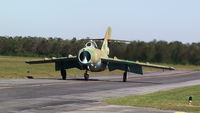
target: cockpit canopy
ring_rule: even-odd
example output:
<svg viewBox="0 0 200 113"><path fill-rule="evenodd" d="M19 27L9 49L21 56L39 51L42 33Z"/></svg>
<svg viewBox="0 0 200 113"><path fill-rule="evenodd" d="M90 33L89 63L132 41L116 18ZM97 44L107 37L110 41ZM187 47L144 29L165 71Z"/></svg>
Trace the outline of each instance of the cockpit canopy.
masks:
<svg viewBox="0 0 200 113"><path fill-rule="evenodd" d="M85 44L85 47L89 47L98 48L97 44L93 41L92 40L88 42Z"/></svg>

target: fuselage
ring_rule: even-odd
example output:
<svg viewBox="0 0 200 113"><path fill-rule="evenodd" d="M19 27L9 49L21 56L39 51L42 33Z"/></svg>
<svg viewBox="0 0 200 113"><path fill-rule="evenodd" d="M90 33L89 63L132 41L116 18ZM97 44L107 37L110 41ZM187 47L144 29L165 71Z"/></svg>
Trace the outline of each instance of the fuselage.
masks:
<svg viewBox="0 0 200 113"><path fill-rule="evenodd" d="M96 43L92 41L91 41L87 43L85 47L80 50L78 54L78 59L81 65L83 65L83 67L84 67L88 70L92 71L93 72L97 72L105 70L106 66L106 64L101 61L101 57L108 57L104 52L97 48Z"/></svg>

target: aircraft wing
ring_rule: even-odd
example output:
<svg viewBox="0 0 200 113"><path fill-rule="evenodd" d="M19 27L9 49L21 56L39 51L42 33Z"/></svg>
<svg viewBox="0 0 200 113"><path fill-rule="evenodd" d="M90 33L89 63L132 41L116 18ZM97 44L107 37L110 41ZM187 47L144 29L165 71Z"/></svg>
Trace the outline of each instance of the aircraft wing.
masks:
<svg viewBox="0 0 200 113"><path fill-rule="evenodd" d="M45 58L41 60L36 60L26 61L26 63L31 64L35 64L50 63L55 63L55 69L58 70L64 69L75 68L82 69L82 66L80 65L77 57L62 57L58 58Z"/></svg>
<svg viewBox="0 0 200 113"><path fill-rule="evenodd" d="M138 62L131 61L127 60L123 60L115 58L101 58L102 62L107 63L109 71L111 71L116 70L116 69L125 71L134 73L139 74L143 74L142 67L148 67L161 69L174 70L176 70L173 67L158 65L146 63Z"/></svg>

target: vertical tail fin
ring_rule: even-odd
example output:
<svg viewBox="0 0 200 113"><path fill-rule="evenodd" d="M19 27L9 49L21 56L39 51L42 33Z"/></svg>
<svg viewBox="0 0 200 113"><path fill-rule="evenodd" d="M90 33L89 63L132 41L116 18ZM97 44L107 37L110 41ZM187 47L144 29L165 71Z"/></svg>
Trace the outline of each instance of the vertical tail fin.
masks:
<svg viewBox="0 0 200 113"><path fill-rule="evenodd" d="M105 35L105 36L101 50L102 51L105 53L107 54L105 55L109 55L109 49L108 44L108 40L110 40L111 36L111 27L108 27L107 31Z"/></svg>

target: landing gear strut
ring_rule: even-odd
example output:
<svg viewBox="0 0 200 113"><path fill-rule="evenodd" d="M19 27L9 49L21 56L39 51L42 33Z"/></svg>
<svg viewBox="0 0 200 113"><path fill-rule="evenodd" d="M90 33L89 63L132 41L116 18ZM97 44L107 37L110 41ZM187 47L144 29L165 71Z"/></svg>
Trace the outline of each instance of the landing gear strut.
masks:
<svg viewBox="0 0 200 113"><path fill-rule="evenodd" d="M65 69L61 69L61 75L63 80L66 80L67 74L66 75L66 70Z"/></svg>
<svg viewBox="0 0 200 113"><path fill-rule="evenodd" d="M87 81L89 78L89 74L86 72L89 70L86 70L85 74L84 72L84 79Z"/></svg>
<svg viewBox="0 0 200 113"><path fill-rule="evenodd" d="M127 80L127 71L125 71L123 75L123 82L126 82Z"/></svg>

